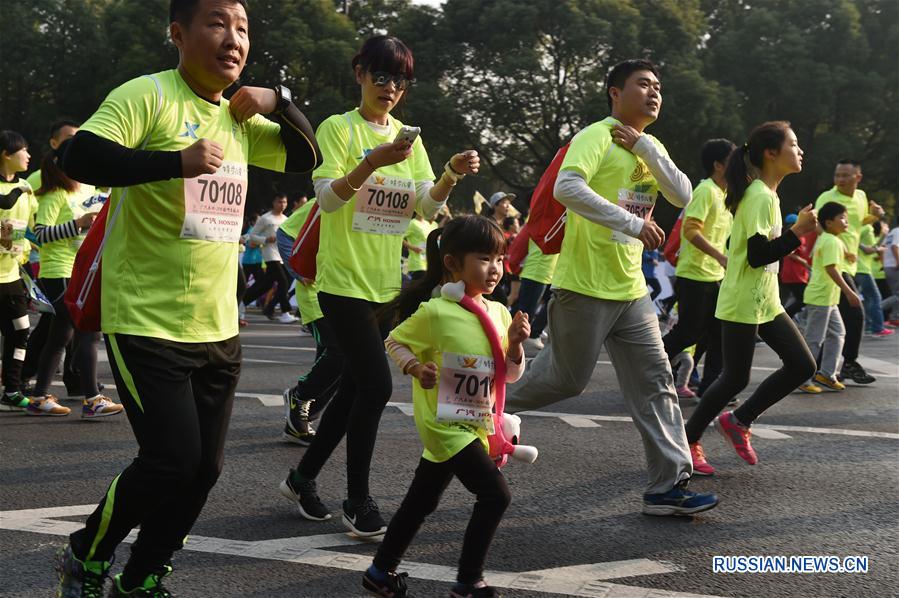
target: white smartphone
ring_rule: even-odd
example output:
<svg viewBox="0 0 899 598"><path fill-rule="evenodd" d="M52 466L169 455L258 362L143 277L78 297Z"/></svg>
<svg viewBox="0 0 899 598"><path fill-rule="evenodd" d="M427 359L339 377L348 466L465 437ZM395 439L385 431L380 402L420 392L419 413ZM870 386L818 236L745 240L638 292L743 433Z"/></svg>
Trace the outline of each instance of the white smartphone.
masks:
<svg viewBox="0 0 899 598"><path fill-rule="evenodd" d="M411 145L416 140L422 130L418 127L403 126L399 132L394 140L395 143L400 140L404 140L408 141Z"/></svg>

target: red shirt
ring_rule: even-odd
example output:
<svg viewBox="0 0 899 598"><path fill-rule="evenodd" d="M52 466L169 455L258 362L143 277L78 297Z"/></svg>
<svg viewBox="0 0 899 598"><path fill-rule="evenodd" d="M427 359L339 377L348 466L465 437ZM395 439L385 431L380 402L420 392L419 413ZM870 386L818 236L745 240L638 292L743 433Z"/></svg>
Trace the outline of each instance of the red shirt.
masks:
<svg viewBox="0 0 899 598"><path fill-rule="evenodd" d="M779 279L783 283L796 283L807 284L810 276L810 272L808 268L792 259L788 257L784 257ZM796 255L803 258L810 263L811 255L811 250L813 246L815 233L810 233L800 238L801 244L791 255Z"/></svg>

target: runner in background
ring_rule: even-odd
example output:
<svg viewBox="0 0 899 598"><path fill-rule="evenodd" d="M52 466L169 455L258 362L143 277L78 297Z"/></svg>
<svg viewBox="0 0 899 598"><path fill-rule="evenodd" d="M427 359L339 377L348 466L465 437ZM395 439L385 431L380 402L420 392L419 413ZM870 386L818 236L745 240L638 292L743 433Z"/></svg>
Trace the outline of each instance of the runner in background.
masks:
<svg viewBox="0 0 899 598"><path fill-rule="evenodd" d="M0 409L21 412L32 405L22 392L23 388L22 371L26 355L30 324L28 313L29 296L20 273L20 264L27 242L25 238L26 230L34 227L34 219L38 205L33 190L26 180L19 178L18 174L27 171L30 158L26 141L22 135L12 130L0 131L0 332L3 336L2 373L3 394L0 398ZM68 413L67 409L48 404L42 412L53 415L64 415Z"/></svg>
<svg viewBox="0 0 899 598"><path fill-rule="evenodd" d="M413 139L399 137L404 125L390 115L414 80L414 62L411 50L396 37L380 35L368 38L352 62L362 98L359 108L327 118L316 131L326 162L312 174L316 197L322 211L317 266L318 299L325 317L332 328L345 360L340 387L323 414L314 439L298 465L281 485L281 491L289 490L300 505L302 515L318 520L330 517L330 511L321 503L316 490L316 479L342 438L346 436L347 499L343 503L343 523L356 535L366 537L381 535L387 528L369 487L371 461L381 414L392 392L391 374L383 344L391 322L378 314L381 307L395 297L400 290L402 241L414 211L432 220L462 176L479 170L479 159L473 150L451 156L436 184L421 137Z"/></svg>
<svg viewBox="0 0 899 598"><path fill-rule="evenodd" d="M171 0L169 33L180 54L178 68L132 79L112 91L76 136L59 148L61 169L73 180L112 188L110 215L121 205L116 222L107 228L102 258L101 323L117 388L139 447L136 459L115 478L85 526L71 534L59 560L60 596L102 596L116 548L135 527L141 527L122 573L115 576L110 596L167 596L162 580L172 572L171 558L183 545L222 469L224 445L242 362L236 302L237 261L250 164L275 171L306 172L321 162L311 125L293 103L288 88L240 87L229 101L221 95L240 78L250 48L245 0Z"/></svg>
<svg viewBox="0 0 899 598"><path fill-rule="evenodd" d="M890 291L890 295L885 297L880 306L888 316L888 321L894 325L899 325L899 320L896 315L899 311L899 214L893 218L893 227L886 235L882 243L883 249L882 258L884 275Z"/></svg>
<svg viewBox="0 0 899 598"><path fill-rule="evenodd" d="M865 311L866 328L865 332L874 338L887 338L895 333L884 326L883 312L880 308L882 297L873 276L874 270L874 263L879 256L874 231L873 224L864 224L861 229L859 246L858 265L855 281L862 298Z"/></svg>
<svg viewBox="0 0 899 598"><path fill-rule="evenodd" d="M427 220L420 214L416 213L411 220L405 236L403 240L403 246L408 252L408 257L406 262L407 270L412 281L418 280L426 275L427 267L427 263L425 255L425 245L428 234L437 227L436 223Z"/></svg>
<svg viewBox="0 0 899 598"><path fill-rule="evenodd" d="M656 275L656 269L659 265L660 253L657 249L650 250L644 249L642 255L641 269L646 283L650 290L650 301L655 301L655 298L660 294L662 289L661 284Z"/></svg>
<svg viewBox="0 0 899 598"><path fill-rule="evenodd" d="M511 309L512 313L519 311L527 312L531 326L530 336L524 343L524 349L541 350L545 347L542 337L546 327L547 319L547 304L550 299L551 292L549 288L558 259L559 254L544 254L534 240L528 239L528 253L519 276L521 284L517 304L513 305Z"/></svg>
<svg viewBox="0 0 899 598"><path fill-rule="evenodd" d="M275 296L264 308L263 312L271 321L275 319L274 311L276 303L280 305L282 314L277 320L282 323L294 323L299 320L293 315L288 296L290 282L278 250L276 232L287 218L284 213L287 206L287 195L282 193L276 195L271 202L271 210L260 216L247 235L248 242L261 247L262 257L265 263L265 272L262 280L258 280L244 295L243 302L246 307L274 288Z"/></svg>
<svg viewBox="0 0 899 598"><path fill-rule="evenodd" d="M811 270L812 234L812 233L800 237L800 246L791 253L784 257L779 275L780 279L780 292L781 302L788 316L795 319L797 315L805 305L803 298L806 286L809 280ZM797 214L788 214L784 219L784 225L793 226L798 218Z"/></svg>
<svg viewBox="0 0 899 598"><path fill-rule="evenodd" d="M877 253L874 259L872 268L873 272L873 276L880 292L882 300L892 294L885 277L883 266L885 248L883 244L884 239L889 229L887 221L883 220L879 220L873 223ZM894 329L899 325L899 319L895 320L891 320L888 312L881 310L885 328Z"/></svg>
<svg viewBox="0 0 899 598"><path fill-rule="evenodd" d="M259 218L259 214L253 213L245 216L245 220L243 228L244 232L240 239L240 244L243 248L240 254L240 264L238 274L239 278L238 287L238 313L240 322L246 322L246 306L243 301L248 289L257 284L262 284L265 274L261 248L262 244L250 239L249 234Z"/></svg>

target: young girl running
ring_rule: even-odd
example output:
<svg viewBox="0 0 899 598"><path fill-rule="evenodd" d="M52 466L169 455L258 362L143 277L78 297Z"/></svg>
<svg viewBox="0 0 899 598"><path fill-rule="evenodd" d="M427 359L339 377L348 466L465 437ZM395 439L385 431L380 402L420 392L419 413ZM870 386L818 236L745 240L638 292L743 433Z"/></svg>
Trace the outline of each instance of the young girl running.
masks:
<svg viewBox="0 0 899 598"><path fill-rule="evenodd" d="M722 321L723 370L721 374L702 396L700 403L685 425L687 438L690 445L695 475L712 475L715 469L706 461L700 437L714 418L716 428L733 446L740 457L751 465L757 463L757 456L750 444L750 425L765 411L815 374L816 363L801 334L780 303L777 283L778 261L801 245L799 238L816 228L816 216L810 205L799 211L797 222L783 234L780 205L777 189L784 176L801 171L803 153L789 124L785 120L763 123L751 132L748 142L733 152L728 160L726 174L727 185L726 206L735 213L728 254L728 266L720 290L715 316ZM743 404L735 410L718 415L731 399L748 385L757 334L782 358L783 366L763 381Z"/></svg>
<svg viewBox="0 0 899 598"><path fill-rule="evenodd" d="M406 596L405 573L397 574L395 570L425 518L437 508L441 495L455 475L477 500L464 538L457 579L450 597L490 597L498 595L482 581L484 561L495 531L511 499L507 483L487 451L487 429L477 421L442 418L445 397L472 398L465 390L469 378L489 380L491 402L494 397L493 356L488 338L476 315L455 302L439 296L424 303L443 282L464 281L466 294L485 309L501 337L506 353L507 376L500 384L517 381L524 369L523 341L529 336L530 328L526 314L519 311L513 319L502 304L482 298L492 292L502 276L505 241L501 228L487 217L463 216L453 219L442 229L433 230L427 240L428 276L412 285L385 308L398 311L401 322L389 335L385 344L390 355L404 373L412 375L415 423L425 449L409 490L389 526L371 567L363 575L363 587L373 595L398 598ZM478 388L487 388L483 381Z"/></svg>
<svg viewBox="0 0 899 598"><path fill-rule="evenodd" d="M401 287L401 263L402 241L414 211L431 219L444 204L454 186L464 175L478 172L479 159L473 150L452 155L436 183L423 142L390 115L414 81L414 62L411 50L394 36L375 36L366 41L352 63L362 98L359 108L327 118L316 132L325 162L313 173L315 192L322 214L316 279L320 307L346 360L339 389L323 415L314 439L295 470L281 483L280 492L298 504L301 516L311 520L330 519L330 510L321 503L316 491L316 477L345 434L347 441L347 499L343 504L343 523L357 536L369 537L383 534L387 527L369 490L369 473L380 417L392 391L390 368L382 345L389 327L376 316L380 307L394 298Z"/></svg>

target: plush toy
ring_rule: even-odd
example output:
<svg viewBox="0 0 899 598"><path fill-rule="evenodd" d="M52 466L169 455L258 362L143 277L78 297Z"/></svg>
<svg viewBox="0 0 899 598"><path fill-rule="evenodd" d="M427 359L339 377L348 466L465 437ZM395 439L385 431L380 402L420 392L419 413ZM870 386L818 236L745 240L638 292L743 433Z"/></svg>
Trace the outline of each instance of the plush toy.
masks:
<svg viewBox="0 0 899 598"><path fill-rule="evenodd" d="M501 467L506 464L509 455L516 459L532 464L538 456L537 447L519 444L521 419L513 414L504 413L506 368L505 357L499 334L493 322L482 306L478 304L465 294L465 283L460 281L455 283L446 283L441 289L442 296L446 299L458 303L464 308L477 316L490 343L494 359L495 393L495 402L493 416L495 432L488 436L489 452L492 459Z"/></svg>

